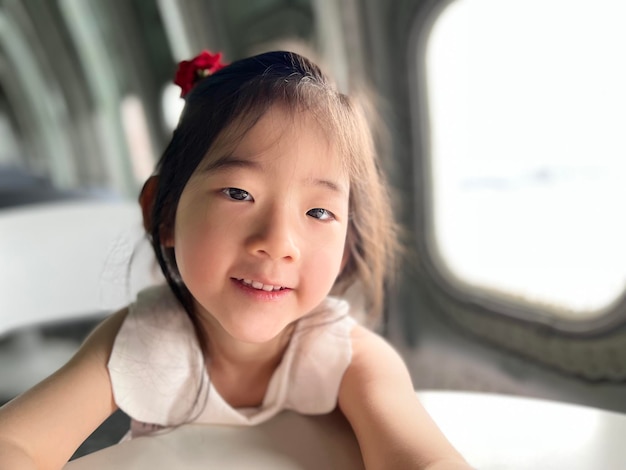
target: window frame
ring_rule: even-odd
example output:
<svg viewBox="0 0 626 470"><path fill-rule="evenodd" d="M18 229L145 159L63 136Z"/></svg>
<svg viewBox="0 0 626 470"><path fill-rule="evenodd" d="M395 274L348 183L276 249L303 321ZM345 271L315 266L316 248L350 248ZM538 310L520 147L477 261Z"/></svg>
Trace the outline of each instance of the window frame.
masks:
<svg viewBox="0 0 626 470"><path fill-rule="evenodd" d="M431 32L438 18L455 0L432 0L416 10L410 30L407 51L409 106L412 146L411 150L415 167L413 172L414 204L414 239L420 259L420 266L432 284L436 296L446 304L453 303L466 306L461 310L475 310L482 317L499 320L506 319L534 328L547 329L561 334L582 337L598 335L626 325L626 288L618 297L613 304L602 310L603 313L594 317L580 320L560 318L550 314L550 310L545 306L517 299L511 295L468 284L453 273L439 254L434 224L433 183L430 178L431 173L430 120L426 63L426 51Z"/></svg>

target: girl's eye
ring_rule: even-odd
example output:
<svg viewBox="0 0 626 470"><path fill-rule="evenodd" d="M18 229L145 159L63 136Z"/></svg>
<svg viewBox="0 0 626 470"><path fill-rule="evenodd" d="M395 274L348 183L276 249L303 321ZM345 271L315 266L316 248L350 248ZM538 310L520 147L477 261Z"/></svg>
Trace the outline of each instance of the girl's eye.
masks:
<svg viewBox="0 0 626 470"><path fill-rule="evenodd" d="M225 195L231 199L238 201L253 201L252 197L247 191L237 188L224 188L222 191Z"/></svg>
<svg viewBox="0 0 626 470"><path fill-rule="evenodd" d="M308 211L307 215L316 219L324 221L327 220L332 220L335 218L333 214L329 211L325 209L321 208L315 208Z"/></svg>

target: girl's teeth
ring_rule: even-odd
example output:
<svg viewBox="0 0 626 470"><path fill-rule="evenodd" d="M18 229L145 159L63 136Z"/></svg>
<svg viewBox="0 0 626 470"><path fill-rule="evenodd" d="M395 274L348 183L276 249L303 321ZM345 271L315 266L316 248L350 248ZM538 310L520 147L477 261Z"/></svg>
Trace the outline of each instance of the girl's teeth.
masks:
<svg viewBox="0 0 626 470"><path fill-rule="evenodd" d="M267 285L265 285L260 282L247 279L242 279L241 281L246 285L247 285L259 290L263 290L268 292L280 290L283 289L279 286Z"/></svg>

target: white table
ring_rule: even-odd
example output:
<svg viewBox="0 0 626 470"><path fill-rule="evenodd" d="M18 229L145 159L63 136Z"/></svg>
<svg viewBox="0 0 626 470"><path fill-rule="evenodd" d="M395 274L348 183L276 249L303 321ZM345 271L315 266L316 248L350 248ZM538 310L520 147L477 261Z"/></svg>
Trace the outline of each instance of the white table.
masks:
<svg viewBox="0 0 626 470"><path fill-rule="evenodd" d="M157 436L142 437L101 450L71 462L65 466L63 470L205 470L209 469L248 470L363 470L363 466L357 441L347 421L338 413L310 418L290 412L283 412L271 420L253 427L229 426L187 425Z"/></svg>
<svg viewBox="0 0 626 470"><path fill-rule="evenodd" d="M425 391L417 393L425 406L450 440L472 465L481 470L528 469L539 470L626 470L626 415L573 405L534 399L481 393ZM161 435L133 440L91 454L66 465L65 470L101 470L110 469L159 470L172 469L191 470L212 468L270 470L329 469L351 470L363 468L357 443L347 423L340 415L307 417L285 412L265 424L250 428L240 427L187 425Z"/></svg>
<svg viewBox="0 0 626 470"><path fill-rule="evenodd" d="M539 470L626 470L626 415L575 405L543 400L492 394L456 392L420 392L419 395L424 405L450 440L472 465L481 470L530 469Z"/></svg>

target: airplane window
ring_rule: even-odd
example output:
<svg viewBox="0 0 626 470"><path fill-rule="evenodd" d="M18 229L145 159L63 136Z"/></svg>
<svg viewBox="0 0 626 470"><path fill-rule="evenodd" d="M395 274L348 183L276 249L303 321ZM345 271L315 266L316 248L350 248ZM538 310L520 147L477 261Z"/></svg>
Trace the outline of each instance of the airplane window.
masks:
<svg viewBox="0 0 626 470"><path fill-rule="evenodd" d="M432 198L432 238L440 266L456 284L540 307L547 313L562 320L591 320L604 314L624 292L626 275L626 218L622 216L626 199L626 87L626 63L621 59L626 41L626 3L611 0L585 1L557 0L460 0L449 3L434 21L425 45L424 61L419 65L428 109L427 132Z"/></svg>

